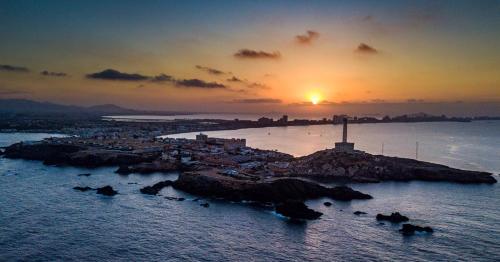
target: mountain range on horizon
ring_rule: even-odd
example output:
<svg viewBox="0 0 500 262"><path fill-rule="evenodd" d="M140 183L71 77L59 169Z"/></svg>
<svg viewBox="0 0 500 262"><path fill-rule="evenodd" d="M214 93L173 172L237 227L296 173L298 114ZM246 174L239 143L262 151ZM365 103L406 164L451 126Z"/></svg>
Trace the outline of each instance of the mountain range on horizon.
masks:
<svg viewBox="0 0 500 262"><path fill-rule="evenodd" d="M49 102L43 102L25 99L0 99L0 113L13 113L36 114L80 114L95 115L118 114L122 115L129 114L149 114L153 115L162 114L162 115L177 114L181 113L185 114L188 112L162 111L139 110L126 108L113 104L103 104L85 107L86 106L66 105Z"/></svg>
<svg viewBox="0 0 500 262"><path fill-rule="evenodd" d="M18 114L41 115L79 115L94 116L117 115L177 115L198 114L199 112L156 110L144 110L127 108L113 104L102 104L90 106L67 105L50 102L45 102L26 99L0 99L0 114ZM409 111L404 114L397 114L400 115L407 115L409 116L422 114L429 115L446 115L445 113L427 112L420 110L416 111ZM475 115L477 116L485 116L498 117L499 114L488 115ZM261 113L261 115L266 115L266 113ZM375 115L384 116L381 114L377 114ZM213 112L212 113L217 114L217 112ZM273 112L275 115L277 112ZM366 114L367 117L370 114Z"/></svg>

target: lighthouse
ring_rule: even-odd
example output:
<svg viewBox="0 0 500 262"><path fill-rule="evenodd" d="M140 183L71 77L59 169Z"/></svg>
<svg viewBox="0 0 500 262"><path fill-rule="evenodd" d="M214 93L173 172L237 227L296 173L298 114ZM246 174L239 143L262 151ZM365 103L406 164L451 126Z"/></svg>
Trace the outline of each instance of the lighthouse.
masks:
<svg viewBox="0 0 500 262"><path fill-rule="evenodd" d="M350 152L354 151L354 143L351 143L347 142L347 126L348 120L347 118L343 118L343 125L342 142L336 142L335 145L335 151L344 152Z"/></svg>

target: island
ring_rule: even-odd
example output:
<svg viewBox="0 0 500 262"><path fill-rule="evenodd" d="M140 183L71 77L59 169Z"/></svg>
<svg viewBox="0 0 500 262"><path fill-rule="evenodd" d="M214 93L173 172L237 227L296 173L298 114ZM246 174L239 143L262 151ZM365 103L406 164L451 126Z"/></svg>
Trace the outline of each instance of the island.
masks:
<svg viewBox="0 0 500 262"><path fill-rule="evenodd" d="M492 184L497 182L491 173L462 170L432 163L410 159L371 154L354 149L354 144L347 142L347 120L344 120L344 132L343 141L335 144L335 148L319 151L303 157L296 157L282 152L258 149L247 146L245 139L234 139L213 138L201 133L194 139L159 137L119 134L115 132L86 136L53 137L33 142L19 142L4 148L3 157L14 159L39 160L48 165L66 165L93 168L105 166L117 166L116 173L123 175L133 173L146 174L156 172L179 172L177 181L164 181L141 189L142 194L157 195L165 186L171 186L177 189L197 196L221 199L229 201L248 201L274 207L277 213L299 219L315 219L320 217L321 213L308 208L303 202L308 199L327 198L340 201L363 200L372 199L370 195L354 190L347 186L325 187L319 181L323 180L338 181L348 183L370 183L386 181L409 181L413 180ZM75 186L75 190L86 192L88 188ZM117 193L109 188L110 193L103 195L112 196ZM205 202L204 207L210 206Z"/></svg>

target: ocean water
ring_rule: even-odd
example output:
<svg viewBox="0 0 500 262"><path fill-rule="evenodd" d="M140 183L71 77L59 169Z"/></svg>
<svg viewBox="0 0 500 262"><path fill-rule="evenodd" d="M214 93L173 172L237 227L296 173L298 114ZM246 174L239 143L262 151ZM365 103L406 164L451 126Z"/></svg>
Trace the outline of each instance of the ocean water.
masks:
<svg viewBox="0 0 500 262"><path fill-rule="evenodd" d="M269 113L258 113L214 113L194 114L172 115L130 115L108 116L102 117L105 119L110 119L120 121L169 121L179 119L215 119L232 120L236 119L243 120L251 120L255 121L263 116L277 120L282 117L285 113L275 112ZM300 119L310 119L317 120L325 118L323 117L331 118L332 116L315 115L307 114L294 114L289 116L289 120Z"/></svg>
<svg viewBox="0 0 500 262"><path fill-rule="evenodd" d="M236 261L390 261L394 260L415 261L500 261L500 226L500 185L464 185L449 183L415 182L391 182L375 184L352 184L353 188L371 194L375 199L346 202L330 201L334 203L330 208L323 205L324 199L308 201L310 207L324 213L321 219L302 223L292 222L268 210L245 204L203 199L210 204L209 208L200 207L194 196L167 187L161 191L161 196L140 195L139 188L163 180L177 178L177 173L142 175L134 174L123 176L114 173L115 168L84 169L80 168L45 166L40 162L0 158L0 261ZM387 213L398 211L410 217L412 223L434 227L435 233L404 237L398 232L399 226L388 223L381 225L375 220L376 213ZM73 191L72 186L98 186L110 185L120 192L115 197L108 197L89 192ZM17 141L39 139L46 135L26 134L0 134L0 147ZM171 201L164 196L186 197L187 201ZM368 215L354 216L353 211L366 211ZM498 161L498 154L490 157L492 164ZM81 173L92 173L90 177L76 176ZM496 169L487 163L480 162L488 169Z"/></svg>
<svg viewBox="0 0 500 262"><path fill-rule="evenodd" d="M500 121L477 121L469 123L454 122L400 123L366 124L348 124L348 140L355 143L355 148L370 153L411 158L439 163L458 168L496 173L500 173ZM261 149L276 150L298 156L304 156L328 148L333 148L335 142L341 141L342 131L342 125L316 125L312 126L300 126L257 128L235 130L203 132L211 137L232 138L247 138L247 145ZM197 132L171 135L167 137L184 138L195 138Z"/></svg>

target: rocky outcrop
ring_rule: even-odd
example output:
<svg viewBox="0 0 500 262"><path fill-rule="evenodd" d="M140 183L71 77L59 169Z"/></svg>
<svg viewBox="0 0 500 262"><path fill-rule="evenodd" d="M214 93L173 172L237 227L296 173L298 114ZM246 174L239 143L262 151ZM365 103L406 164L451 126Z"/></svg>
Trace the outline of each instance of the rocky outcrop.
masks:
<svg viewBox="0 0 500 262"><path fill-rule="evenodd" d="M353 214L359 216L364 214L368 214L365 212L360 211L357 211L353 212Z"/></svg>
<svg viewBox="0 0 500 262"><path fill-rule="evenodd" d="M167 197L163 197L168 200L183 201L186 199L182 197L177 198L179 197L175 197L165 196Z"/></svg>
<svg viewBox="0 0 500 262"><path fill-rule="evenodd" d="M108 196L113 196L117 194L118 194L118 192L114 190L111 186L107 185L109 186L100 187L102 188L97 188L97 194L100 194Z"/></svg>
<svg viewBox="0 0 500 262"><path fill-rule="evenodd" d="M29 143L16 143L6 148L5 157L10 158L18 158L32 160L40 160L49 165L67 165L87 167L92 168L102 166L125 165L137 164L144 162L150 162L156 158L156 155L136 154L128 152L99 149L91 149L86 147L74 145L43 142Z"/></svg>
<svg viewBox="0 0 500 262"><path fill-rule="evenodd" d="M154 162L145 163L141 163L133 165L121 165L115 172L119 174L128 174L132 173L147 174L158 172L168 172L175 171L179 170L180 166L179 163L168 162L164 161L152 161Z"/></svg>
<svg viewBox="0 0 500 262"><path fill-rule="evenodd" d="M399 212L394 212L396 213L391 213L391 215L389 215L377 214L376 219L376 220L380 221L381 220L389 221L393 223L397 223L409 221L409 218L405 216L400 214Z"/></svg>
<svg viewBox="0 0 500 262"><path fill-rule="evenodd" d="M230 176L222 175L216 170L204 170L206 171L186 172L182 173L177 180L173 183L174 188L188 192L193 194L221 198L236 201L246 200L262 202L272 202L276 203L291 200L303 200L324 197L328 197L338 200L369 199L372 197L346 187L337 187L331 188L322 186L316 183L294 178L278 178L255 180L251 178L243 179L242 177L234 178Z"/></svg>
<svg viewBox="0 0 500 262"><path fill-rule="evenodd" d="M311 220L314 219L318 219L322 214L322 213L308 208L302 201L293 200L289 200L282 203L277 204L275 210L279 214L294 219L307 219Z"/></svg>
<svg viewBox="0 0 500 262"><path fill-rule="evenodd" d="M463 183L497 183L491 173L461 170L437 164L410 159L377 155L373 155L359 151L353 152L339 152L330 149L316 152L310 155L298 158L291 162L288 175L295 176L325 178L350 181L355 182L377 182L390 180L395 181L408 181L412 180L433 181L445 181Z"/></svg>
<svg viewBox="0 0 500 262"><path fill-rule="evenodd" d="M151 161L152 159L150 156L126 152L117 151L101 150L86 150L80 151L67 155L67 160L61 163L55 163L58 164L66 164L76 166L91 167L110 166L123 165L136 164L144 162Z"/></svg>
<svg viewBox="0 0 500 262"><path fill-rule="evenodd" d="M167 180L166 181L162 181L157 183L152 186L147 186L141 189L140 188L140 192L144 194L155 195L159 193L164 187L171 186L173 183L173 181Z"/></svg>
<svg viewBox="0 0 500 262"><path fill-rule="evenodd" d="M73 189L78 191L85 192L91 190L96 190L87 186L84 187L78 186L75 187L73 187Z"/></svg>
<svg viewBox="0 0 500 262"><path fill-rule="evenodd" d="M429 226L423 227L417 225L407 224L403 224L401 229L399 231L404 235L412 235L416 233L414 232L421 232L432 233L433 231L434 230L430 227Z"/></svg>
<svg viewBox="0 0 500 262"><path fill-rule="evenodd" d="M330 190L330 194L328 196L336 200L349 201L353 199L369 199L373 198L370 195L362 193L351 188L346 186L338 186L333 188Z"/></svg>
<svg viewBox="0 0 500 262"><path fill-rule="evenodd" d="M5 148L5 157L7 158L18 159L16 158L31 160L40 160L45 162L48 164L59 162L63 162L67 161L69 155L85 149L84 147L73 145L59 144L55 144L40 142L33 143L19 142L21 143L16 143Z"/></svg>

